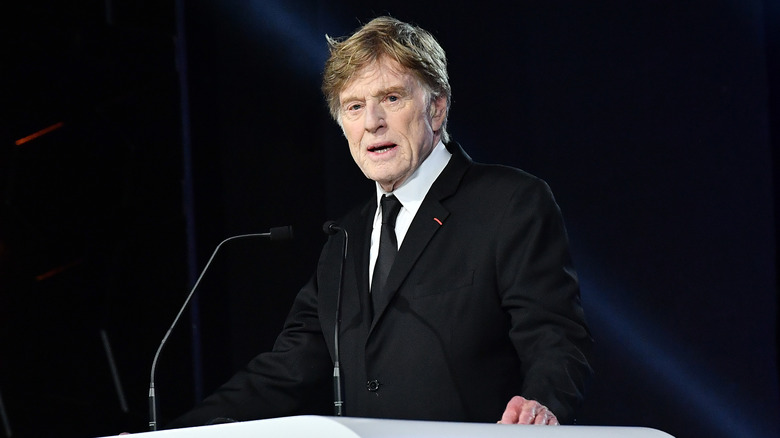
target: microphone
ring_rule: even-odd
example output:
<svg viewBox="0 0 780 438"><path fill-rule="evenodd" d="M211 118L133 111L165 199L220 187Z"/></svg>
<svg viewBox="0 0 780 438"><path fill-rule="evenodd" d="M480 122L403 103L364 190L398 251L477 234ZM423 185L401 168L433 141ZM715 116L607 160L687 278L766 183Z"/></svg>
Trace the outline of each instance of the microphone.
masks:
<svg viewBox="0 0 780 438"><path fill-rule="evenodd" d="M185 300L174 320L162 340L157 350L152 363L149 392L149 410L150 414L149 427L151 431L157 431L157 403L154 383L157 363L160 355L172 331L175 327L194 294L200 282L222 245L230 241L244 238L263 237L268 238L272 241L279 241L288 240L293 238L293 231L291 225L280 227L272 227L268 233L257 233L237 235L225 239L217 245L205 266Z"/></svg>
<svg viewBox="0 0 780 438"><path fill-rule="evenodd" d="M291 225L279 227L274 227L270 228L270 232L266 233L259 233L259 236L265 237L269 237L270 241L276 241L293 240L293 229ZM248 236L252 236L252 234L241 236L234 236L234 238ZM226 240L233 239L231 238Z"/></svg>
<svg viewBox="0 0 780 438"><path fill-rule="evenodd" d="M328 221L323 224L323 231L329 235L334 235L339 232L343 232L344 236L342 251L342 257L339 269L339 283L337 292L335 325L334 332L334 366L333 377L334 399L334 410L336 416L344 416L344 410L343 389L340 372L340 356L339 339L341 312L341 301L344 265L347 257L348 235L346 229L339 227L335 221Z"/></svg>
<svg viewBox="0 0 780 438"><path fill-rule="evenodd" d="M324 233L328 235L334 235L343 229L338 226L336 221L331 220L324 223L322 228Z"/></svg>

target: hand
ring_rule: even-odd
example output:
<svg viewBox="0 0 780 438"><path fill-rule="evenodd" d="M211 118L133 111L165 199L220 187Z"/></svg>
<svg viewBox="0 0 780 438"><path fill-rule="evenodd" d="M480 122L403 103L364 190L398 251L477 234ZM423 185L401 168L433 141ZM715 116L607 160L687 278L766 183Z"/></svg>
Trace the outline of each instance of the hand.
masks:
<svg viewBox="0 0 780 438"><path fill-rule="evenodd" d="M546 425L558 425L559 423L556 417L548 408L536 401L526 399L520 396L514 396L508 403L500 421L497 422L500 424L523 424Z"/></svg>

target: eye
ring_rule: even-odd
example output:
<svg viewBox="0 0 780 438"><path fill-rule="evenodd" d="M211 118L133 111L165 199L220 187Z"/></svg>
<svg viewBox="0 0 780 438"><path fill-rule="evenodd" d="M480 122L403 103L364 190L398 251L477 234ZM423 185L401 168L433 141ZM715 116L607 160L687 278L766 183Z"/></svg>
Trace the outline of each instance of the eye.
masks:
<svg viewBox="0 0 780 438"><path fill-rule="evenodd" d="M390 103L396 102L401 99L396 95L390 95L386 97L387 101L392 102Z"/></svg>
<svg viewBox="0 0 780 438"><path fill-rule="evenodd" d="M358 103L353 103L355 104L348 105L346 109L349 112L353 112L361 109L362 108L362 104Z"/></svg>

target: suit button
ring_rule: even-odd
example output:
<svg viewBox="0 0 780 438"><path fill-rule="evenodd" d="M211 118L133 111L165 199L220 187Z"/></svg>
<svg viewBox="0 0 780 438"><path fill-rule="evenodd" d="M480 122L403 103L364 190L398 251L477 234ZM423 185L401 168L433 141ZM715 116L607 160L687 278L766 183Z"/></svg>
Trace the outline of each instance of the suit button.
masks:
<svg viewBox="0 0 780 438"><path fill-rule="evenodd" d="M372 392L376 392L378 391L380 386L380 382L377 380L372 380L367 382L367 387L368 391Z"/></svg>

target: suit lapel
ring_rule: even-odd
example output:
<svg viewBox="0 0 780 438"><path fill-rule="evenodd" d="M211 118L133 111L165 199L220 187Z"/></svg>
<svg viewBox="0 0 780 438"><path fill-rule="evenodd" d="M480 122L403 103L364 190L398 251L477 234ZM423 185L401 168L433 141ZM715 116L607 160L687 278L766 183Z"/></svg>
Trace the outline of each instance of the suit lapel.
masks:
<svg viewBox="0 0 780 438"><path fill-rule="evenodd" d="M376 199L372 196L372 200L362 209L360 217L361 219L357 226L357 235L354 241L354 247L349 249L355 254L354 260L358 292L364 327L369 327L371 323L371 303L369 293L369 285L368 272L369 268L370 238L372 231L374 215L376 210Z"/></svg>
<svg viewBox="0 0 780 438"><path fill-rule="evenodd" d="M411 270L428 245L430 241L445 222L451 212L440 202L454 194L464 174L471 162L469 158L456 142L446 146L453 155L447 166L431 187L413 220L400 248L387 279L383 301L376 304L370 333L379 321Z"/></svg>

